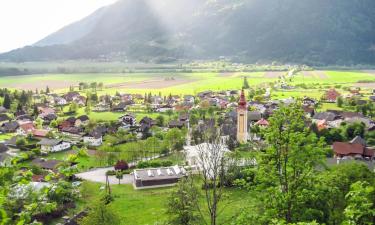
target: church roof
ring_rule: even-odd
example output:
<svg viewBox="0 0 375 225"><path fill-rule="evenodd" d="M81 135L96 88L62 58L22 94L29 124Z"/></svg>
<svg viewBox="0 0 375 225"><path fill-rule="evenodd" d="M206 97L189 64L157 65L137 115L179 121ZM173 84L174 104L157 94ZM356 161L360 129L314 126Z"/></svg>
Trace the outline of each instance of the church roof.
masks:
<svg viewBox="0 0 375 225"><path fill-rule="evenodd" d="M241 93L240 99L238 104L238 108L241 109L245 109L247 108L247 104L244 92L244 90L242 90Z"/></svg>

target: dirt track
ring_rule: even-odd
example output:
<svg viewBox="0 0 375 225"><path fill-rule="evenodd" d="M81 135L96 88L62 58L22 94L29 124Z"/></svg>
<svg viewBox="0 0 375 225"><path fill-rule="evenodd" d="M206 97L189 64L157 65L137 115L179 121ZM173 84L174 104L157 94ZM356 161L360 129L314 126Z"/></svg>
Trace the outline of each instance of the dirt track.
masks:
<svg viewBox="0 0 375 225"><path fill-rule="evenodd" d="M268 71L270 72L266 72L264 75L265 78L278 78L286 73L287 72L280 72L272 71Z"/></svg>
<svg viewBox="0 0 375 225"><path fill-rule="evenodd" d="M21 83L11 84L4 85L5 87L18 89L21 90L28 90L43 89L47 87L47 86L51 89L60 89L67 88L70 86L74 86L78 85L78 82L68 81L36 81L38 82L25 83Z"/></svg>

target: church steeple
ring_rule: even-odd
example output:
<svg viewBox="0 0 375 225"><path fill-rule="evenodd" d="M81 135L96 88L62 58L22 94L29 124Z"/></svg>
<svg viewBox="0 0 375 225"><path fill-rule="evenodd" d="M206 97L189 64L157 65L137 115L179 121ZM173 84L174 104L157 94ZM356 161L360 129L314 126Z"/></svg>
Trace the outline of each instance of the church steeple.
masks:
<svg viewBox="0 0 375 225"><path fill-rule="evenodd" d="M237 114L237 141L240 143L246 143L248 138L247 123L247 104L245 96L244 90L241 91L240 99L238 103Z"/></svg>

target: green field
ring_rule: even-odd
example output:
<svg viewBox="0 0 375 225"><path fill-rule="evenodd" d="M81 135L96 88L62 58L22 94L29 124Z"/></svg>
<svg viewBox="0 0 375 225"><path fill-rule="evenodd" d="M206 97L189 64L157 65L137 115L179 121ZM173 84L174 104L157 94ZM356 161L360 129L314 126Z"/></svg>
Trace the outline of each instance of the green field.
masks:
<svg viewBox="0 0 375 225"><path fill-rule="evenodd" d="M114 199L113 206L117 211L121 217L122 225L131 225L135 224L139 225L162 224L166 221L168 217L166 213L167 207L167 200L174 188L165 188L145 190L134 190L131 185L113 185L111 188L113 192ZM227 188L225 192L226 197L222 205L226 207L223 212L219 217L219 224L228 224L236 213L240 212L242 207L246 207L253 198L249 191L236 188ZM88 182L84 182L82 188L83 198L86 201L79 203L79 208L89 205L96 201L99 197L101 192L100 189L100 184ZM201 207L204 207L203 196L201 198Z"/></svg>
<svg viewBox="0 0 375 225"><path fill-rule="evenodd" d="M39 89L43 89L48 85L55 91L59 92L66 91L70 85L76 85L80 82L102 82L106 85L112 85L101 92L112 94L117 91L127 93L140 93L151 92L155 94L160 92L166 96L170 93L177 94L194 94L201 91L208 90L217 90L240 89L243 83L243 77L247 77L250 85L258 85L263 83L274 82L278 80L278 76L272 77L265 77L266 72L239 72L229 73L207 72L177 73L167 72L163 73L120 73L116 74L110 73L70 74L54 74L0 77L0 87L4 87L20 89L24 89L28 88L32 90ZM360 81L375 81L375 75L360 71L322 71L325 77L320 77L312 71L312 75L308 76L301 72L296 75L291 84L303 84L324 88L325 86L336 85L348 86ZM169 85L166 79L172 77L180 82ZM142 82L147 82L147 84L142 84Z"/></svg>

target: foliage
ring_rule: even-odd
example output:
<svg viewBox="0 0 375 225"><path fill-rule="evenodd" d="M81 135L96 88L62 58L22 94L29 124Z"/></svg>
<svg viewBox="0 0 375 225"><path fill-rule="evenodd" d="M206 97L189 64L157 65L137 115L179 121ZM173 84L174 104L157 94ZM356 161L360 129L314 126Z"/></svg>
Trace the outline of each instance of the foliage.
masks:
<svg viewBox="0 0 375 225"><path fill-rule="evenodd" d="M89 211L88 215L79 222L80 225L110 225L121 224L120 216L111 204L104 204L104 202L99 201L101 202L96 202L91 205L93 206Z"/></svg>
<svg viewBox="0 0 375 225"><path fill-rule="evenodd" d="M353 225L369 225L375 223L375 190L374 186L366 182L362 182L358 181L358 182L352 184L349 192L346 196L347 202L347 206L344 211L345 219L346 217L344 224Z"/></svg>
<svg viewBox="0 0 375 225"><path fill-rule="evenodd" d="M168 208L167 213L169 216L168 224L175 225L192 225L201 223L201 218L197 210L198 202L199 192L197 188L194 184L193 178L190 176L188 177L183 177L179 182L175 191L173 191L171 195L168 199L167 208Z"/></svg>
<svg viewBox="0 0 375 225"><path fill-rule="evenodd" d="M300 214L298 211L300 205L304 203L304 191L313 189L311 183L314 179L313 173L318 165L323 162L324 154L324 141L319 139L305 127L303 112L298 103L287 107L283 106L272 115L269 119L270 125L265 131L266 140L269 146L264 154L261 154L259 165L259 170L256 176L256 181L260 183L259 188L263 189L263 193L260 196L266 204L264 204L265 211L263 215L267 217L276 213L276 218L283 219L289 223L298 221Z"/></svg>

